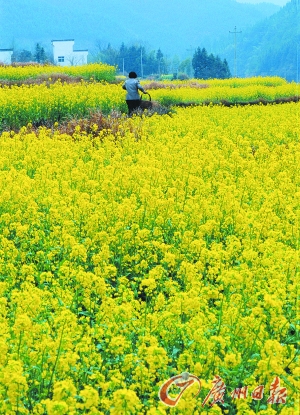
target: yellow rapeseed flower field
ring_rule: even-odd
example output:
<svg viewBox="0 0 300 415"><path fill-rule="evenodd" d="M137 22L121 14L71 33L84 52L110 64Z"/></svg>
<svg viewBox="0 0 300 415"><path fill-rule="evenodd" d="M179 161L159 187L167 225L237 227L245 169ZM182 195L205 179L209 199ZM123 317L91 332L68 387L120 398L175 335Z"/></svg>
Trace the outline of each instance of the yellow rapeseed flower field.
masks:
<svg viewBox="0 0 300 415"><path fill-rule="evenodd" d="M234 88L245 86L255 85L268 86L281 86L287 84L287 81L283 78L276 76L267 76L265 77L259 76L255 77L247 78L240 78L218 79L209 79L203 80L199 79L179 80L172 80L171 84L169 80L166 80L157 82L163 86L171 85L171 87L181 86L181 87L198 84L207 85L211 87L222 86L228 86ZM149 83L149 81L142 81L142 83Z"/></svg>
<svg viewBox="0 0 300 415"><path fill-rule="evenodd" d="M299 266L300 103L275 105L237 106L229 108L220 106L201 106L176 110L172 115L135 117L121 120L124 134L117 136L108 131L97 136L78 131L72 136L41 127L36 134L23 127L18 133L4 132L0 137L0 328L0 414L67 415L87 414L92 415L167 415L232 414L239 415L294 415L298 413L298 391L300 386L298 353L299 329L299 311L297 307L297 282ZM50 112L59 110L66 100L71 110L82 105L83 90L89 91L85 99L96 100L99 85L55 86L49 87L11 89L0 92L0 101L16 112L42 111L40 103L46 100ZM201 391L196 398L194 386L184 392L177 406L171 409L160 402L158 395L161 386L169 377L188 371L201 380ZM223 404L201 406L218 374L226 385ZM268 404L271 383L278 375L280 386L287 389L286 403ZM105 98L111 107L122 99L119 85L105 86ZM232 399L230 392L248 385L248 398ZM260 385L266 386L261 400L253 400L250 393ZM174 387L173 396L179 393Z"/></svg>
<svg viewBox="0 0 300 415"><path fill-rule="evenodd" d="M82 81L81 83L69 84L62 82L57 82L49 86L45 83L40 85L7 86L0 88L0 129L16 129L26 126L29 122L39 126L47 121L53 123L68 117L79 117L86 116L90 110L98 109L107 115L113 108L122 112L127 112L127 107L125 101L125 91L121 88L121 84L114 84ZM206 103L216 104L225 101L232 104L254 102L261 99L267 101L294 97L299 98L299 85L295 83L288 83L281 78L275 77L263 78L259 77L241 80L235 79L231 80L215 80L203 81L205 87L201 89L201 81L192 81L188 83L178 82L173 85L182 87L167 87L150 90L152 98L167 107L183 103L201 104ZM64 70L75 71L77 67L66 68ZM167 84L157 83L159 87Z"/></svg>
<svg viewBox="0 0 300 415"><path fill-rule="evenodd" d="M24 80L30 78L35 78L40 75L60 73L61 74L65 74L73 76L81 76L86 79L92 78L98 81L110 81L114 79L116 71L116 67L101 63L93 63L93 64L73 66L62 66L31 64L33 65L18 66L6 65L0 66L0 82L3 80Z"/></svg>
<svg viewBox="0 0 300 415"><path fill-rule="evenodd" d="M152 97L165 105L175 104L183 102L191 102L198 104L205 102L210 102L215 104L225 100L233 104L238 103L245 103L262 99L269 101L275 100L279 98L284 98L296 96L299 96L299 88L298 84L294 83L272 86L256 84L242 85L234 87L227 84L222 85L218 83L210 85L208 88L182 88L158 89L150 92Z"/></svg>

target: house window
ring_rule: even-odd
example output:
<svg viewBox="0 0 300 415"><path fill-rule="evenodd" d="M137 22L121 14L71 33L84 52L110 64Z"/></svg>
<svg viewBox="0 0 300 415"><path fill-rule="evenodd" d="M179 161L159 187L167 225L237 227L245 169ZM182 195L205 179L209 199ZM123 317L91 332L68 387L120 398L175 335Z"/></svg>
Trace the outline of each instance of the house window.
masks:
<svg viewBox="0 0 300 415"><path fill-rule="evenodd" d="M64 56L58 56L58 62L64 62Z"/></svg>

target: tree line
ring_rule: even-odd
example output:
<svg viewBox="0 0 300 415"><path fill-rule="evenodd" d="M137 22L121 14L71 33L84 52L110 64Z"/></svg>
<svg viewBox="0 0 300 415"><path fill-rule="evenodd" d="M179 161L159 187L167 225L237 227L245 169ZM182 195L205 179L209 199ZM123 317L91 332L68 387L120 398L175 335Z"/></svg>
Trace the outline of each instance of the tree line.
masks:
<svg viewBox="0 0 300 415"><path fill-rule="evenodd" d="M14 50L13 53L12 58L12 62L34 62L43 64L46 63L53 63L53 59L51 55L47 54L42 46L38 43L36 43L34 50L34 52L25 49L19 50Z"/></svg>
<svg viewBox="0 0 300 415"><path fill-rule="evenodd" d="M208 54L205 48L198 47L194 53L193 57L181 60L177 57L169 58L159 49L148 52L145 47L138 45L127 46L123 43L119 48L113 48L110 44L105 48L100 48L96 59L109 64L117 66L120 73L125 74L131 71L137 72L141 77L150 76L154 74L159 75L172 73L173 78L179 78L183 79L191 77L202 79L217 78L225 79L231 77L230 70L226 59L222 61L218 55Z"/></svg>
<svg viewBox="0 0 300 415"><path fill-rule="evenodd" d="M198 47L195 52L193 58L192 63L194 71L194 77L200 79L219 78L221 79L230 78L231 76L230 70L226 58L222 61L219 56L215 56L212 54L208 54L205 48Z"/></svg>
<svg viewBox="0 0 300 415"><path fill-rule="evenodd" d="M125 45L123 42L119 48L113 48L110 43L104 48L98 46L97 52L93 54L91 60L94 62L103 62L117 67L119 74L127 75L130 71L135 71L141 78L152 76L159 79L162 75L170 74L173 79L187 79L192 77L201 79L218 78L229 78L231 75L228 64L226 60L222 61L218 55L208 54L205 48L198 47L195 51L192 58L187 58L181 61L177 56L171 57L165 56L161 49L148 51L143 45ZM12 62L24 62L53 63L53 59L51 55L47 54L41 45L37 42L33 52L24 49L20 51L14 51L12 58Z"/></svg>

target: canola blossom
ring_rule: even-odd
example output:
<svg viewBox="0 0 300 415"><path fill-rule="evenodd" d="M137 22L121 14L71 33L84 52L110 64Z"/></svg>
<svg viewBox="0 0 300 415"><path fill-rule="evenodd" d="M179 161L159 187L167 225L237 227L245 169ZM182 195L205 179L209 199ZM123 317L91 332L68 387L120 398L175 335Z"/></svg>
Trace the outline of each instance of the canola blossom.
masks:
<svg viewBox="0 0 300 415"><path fill-rule="evenodd" d="M66 66L42 65L38 65L14 66L8 65L0 66L0 84L2 80L24 80L30 78L35 78L42 74L52 74L59 73L74 76L81 76L86 79L90 79L91 78L97 81L111 81L115 78L116 69L115 67L102 63L95 63L97 64L92 64L73 66Z"/></svg>
<svg viewBox="0 0 300 415"><path fill-rule="evenodd" d="M231 414L240 415L296 415L299 410L300 373L298 356L299 318L297 311L297 282L299 266L300 103L236 107L208 106L176 109L176 113L169 115L123 119L123 136L100 132L97 137L77 131L71 136L41 127L36 135L23 127L18 133L4 132L0 137L0 331L0 414L67 415L167 415ZM274 378L279 377L281 386L287 388L286 404L267 404L267 394L258 402L251 398L235 399L225 393L224 403L205 408L200 404L208 397L214 375L219 375L231 392L244 385L252 392L261 384L269 391ZM196 383L183 393L176 408L168 408L158 399L158 392L165 381L183 372L193 373L201 383L200 393ZM61 85L49 89L58 95L64 90ZM175 388L167 393L175 399L179 392ZM33 96L35 89L27 88Z"/></svg>
<svg viewBox="0 0 300 415"><path fill-rule="evenodd" d="M280 98L299 97L299 84L291 82L292 83L275 86L268 86L256 84L252 85L241 85L236 87L227 85L214 85L207 88L191 88L165 89L158 89L150 92L153 99L158 100L163 105L175 105L179 103L192 102L196 104L207 103L217 104L223 101L227 101L232 104L252 102L261 99L268 101L273 101Z"/></svg>
<svg viewBox="0 0 300 415"><path fill-rule="evenodd" d="M57 82L49 86L45 84L39 85L26 85L0 88L0 130L18 129L30 123L38 125L48 122L55 123L67 117L84 117L92 110L97 109L108 115L114 109L126 113L127 109L125 98L125 93L120 84L96 83L98 82L88 83L83 81L76 84L68 84ZM225 100L233 104L240 103L245 103L261 99L272 101L279 98L299 97L299 84L289 83L277 77L264 79L259 77L245 80L216 80L208 81L209 88L195 88L188 84L181 83L182 88L159 88L151 91L152 99L167 107L181 103L191 103L198 104L209 103L216 104Z"/></svg>
<svg viewBox="0 0 300 415"><path fill-rule="evenodd" d="M37 123L56 122L66 117L86 116L90 109L100 109L104 114L108 114L112 109L119 109L126 112L126 104L123 92L119 85L115 85L96 83L91 84L82 82L77 84L67 85L60 82L57 82L49 87L43 84L34 86L26 85L0 89L0 125L5 128L18 128L25 126L29 123Z"/></svg>
<svg viewBox="0 0 300 415"><path fill-rule="evenodd" d="M169 85L171 87L180 87L195 86L199 85L213 87L228 87L235 88L239 87L255 85L268 86L279 86L286 85L288 82L283 78L276 76L266 76L268 77L256 76L258 77L244 78L239 78L217 79L209 79L203 80L199 79L179 80L173 80L170 82L169 80L157 81L153 82L159 87L164 87ZM149 84L149 81L142 81L141 84Z"/></svg>

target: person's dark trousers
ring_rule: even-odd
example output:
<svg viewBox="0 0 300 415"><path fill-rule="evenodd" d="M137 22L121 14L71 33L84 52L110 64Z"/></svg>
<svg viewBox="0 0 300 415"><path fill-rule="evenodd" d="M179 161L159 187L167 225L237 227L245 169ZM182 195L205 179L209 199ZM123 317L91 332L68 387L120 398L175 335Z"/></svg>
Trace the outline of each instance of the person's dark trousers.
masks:
<svg viewBox="0 0 300 415"><path fill-rule="evenodd" d="M126 101L128 108L128 115L131 115L133 111L134 111L139 108L140 104L140 100L126 100Z"/></svg>

